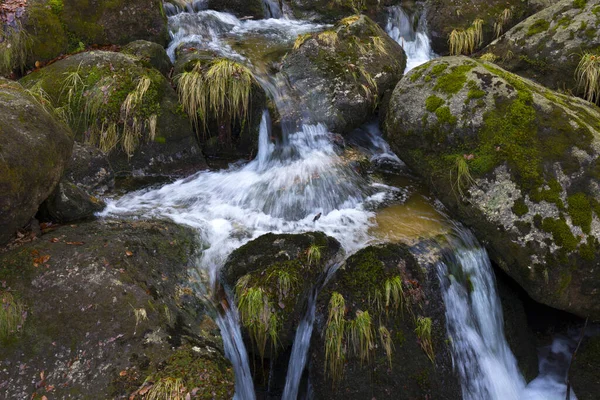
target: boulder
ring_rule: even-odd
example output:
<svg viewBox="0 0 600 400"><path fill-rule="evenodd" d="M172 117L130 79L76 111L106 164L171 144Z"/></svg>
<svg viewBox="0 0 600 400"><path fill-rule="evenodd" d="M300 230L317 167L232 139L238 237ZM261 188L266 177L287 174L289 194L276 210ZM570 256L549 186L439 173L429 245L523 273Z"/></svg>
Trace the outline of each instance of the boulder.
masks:
<svg viewBox="0 0 600 400"><path fill-rule="evenodd" d="M367 122L386 92L393 88L402 75L406 64L406 57L401 46L390 38L377 24L367 17L362 15L347 17L329 30L320 33L308 34L299 37L293 49L286 55L280 71L289 79L292 94L300 105L294 109L305 122L325 124L333 133L345 134Z"/></svg>
<svg viewBox="0 0 600 400"><path fill-rule="evenodd" d="M157 43L144 40L138 40L128 44L121 49L122 52L136 57L146 64L147 67L156 69L162 73L167 78L173 66L164 47Z"/></svg>
<svg viewBox="0 0 600 400"><path fill-rule="evenodd" d="M436 54L449 54L449 43L450 35L453 30L466 31L471 28L476 20L481 20L482 24L480 32L483 45L491 42L496 36L496 29L501 27L502 33L530 14L528 3L520 0L475 0L467 2L457 2L449 0L427 0L425 4L427 24L432 47Z"/></svg>
<svg viewBox="0 0 600 400"><path fill-rule="evenodd" d="M544 9L516 25L498 39L482 50L482 54L489 53L488 57L503 68L522 76L534 80L551 89L569 91L585 98L584 85L578 85L576 70L583 56L587 53L595 54L600 44L600 0L577 1L563 0L550 7Z"/></svg>
<svg viewBox="0 0 600 400"><path fill-rule="evenodd" d="M391 98L383 125L385 134L392 148L410 168L423 177L435 193L457 219L471 227L490 252L491 258L526 290L535 301L585 317L600 318L600 242L600 168L600 109L580 99L560 94L504 70L492 64L463 57L446 57L435 60L413 70L399 82Z"/></svg>
<svg viewBox="0 0 600 400"><path fill-rule="evenodd" d="M71 132L67 126L60 122L53 112L42 105L41 101L29 93L18 83L0 78L0 244L4 244L14 236L15 232L27 223L35 214L40 204L51 194L61 177L71 154L73 140Z"/></svg>
<svg viewBox="0 0 600 400"><path fill-rule="evenodd" d="M196 293L190 272L197 248L195 232L171 223L153 220L130 222L104 220L78 225L65 226L47 232L36 241L0 254L0 299L15 316L13 327L7 335L0 329L0 397L5 398L29 398L33 397L64 398L132 398L143 391L149 397L153 394L171 397L176 395L168 390L168 384L178 380L187 393L197 389L199 399L232 398L234 390L233 371L225 357L218 329L207 313L203 302Z"/></svg>
<svg viewBox="0 0 600 400"><path fill-rule="evenodd" d="M460 381L453 368L450 346L446 331L445 309L435 265L421 266L405 245L389 244L368 247L351 256L335 274L318 296L315 322L310 351L310 378L316 399L358 399L385 398L414 399L418 398L457 399L462 397ZM430 325L429 333L424 330L418 334L417 326Z"/></svg>
<svg viewBox="0 0 600 400"><path fill-rule="evenodd" d="M340 243L320 232L313 232L301 234L266 234L244 245L230 255L220 273L220 278L225 287L235 294L235 299L239 309L245 332L252 342L246 345L253 353L262 357L276 358L277 354L290 348L293 343L295 332L306 311L309 295L324 282L328 268L339 259ZM248 314L245 306L250 296L260 293L267 313L271 318L265 318L269 322L260 326L257 331L253 328L254 316ZM277 332L265 342L260 339L262 333L265 339L270 328ZM272 352L264 352L270 348Z"/></svg>
<svg viewBox="0 0 600 400"><path fill-rule="evenodd" d="M167 19L162 8L162 0L130 0L126 1L102 0L93 1L67 0L29 0L22 13L17 14L15 38L23 31L27 38L26 57L22 58L23 65L32 66L37 62L46 62L64 54L80 51L89 45L123 45L136 40L149 40L165 46L169 39L167 27Z"/></svg>
<svg viewBox="0 0 600 400"><path fill-rule="evenodd" d="M26 87L36 89L41 88L71 126L79 142L92 144L106 152L116 175L173 174L194 172L205 164L189 120L179 104L177 95L166 78L158 70L148 67L136 57L120 53L101 51L92 51L77 54L52 64L29 75L21 80Z"/></svg>
<svg viewBox="0 0 600 400"><path fill-rule="evenodd" d="M95 212L99 212L105 207L105 203L100 199L89 194L68 180L63 178L49 197L41 205L36 217L43 221L49 221L61 223L65 223L93 217Z"/></svg>

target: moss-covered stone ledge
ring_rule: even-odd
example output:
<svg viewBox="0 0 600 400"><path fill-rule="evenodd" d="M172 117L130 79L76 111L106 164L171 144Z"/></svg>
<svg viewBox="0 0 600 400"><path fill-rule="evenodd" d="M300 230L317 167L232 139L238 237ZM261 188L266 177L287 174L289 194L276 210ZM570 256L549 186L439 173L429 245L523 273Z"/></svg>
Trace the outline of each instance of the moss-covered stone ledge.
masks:
<svg viewBox="0 0 600 400"><path fill-rule="evenodd" d="M600 109L585 101L557 93L504 70L493 64L462 57L446 57L433 61L413 70L400 81L392 96L384 123L384 129L391 146L412 169L424 177L438 196L457 218L471 227L488 248L493 259L526 289L536 301L583 316L600 317L600 268L600 187L598 183L600 171Z"/></svg>

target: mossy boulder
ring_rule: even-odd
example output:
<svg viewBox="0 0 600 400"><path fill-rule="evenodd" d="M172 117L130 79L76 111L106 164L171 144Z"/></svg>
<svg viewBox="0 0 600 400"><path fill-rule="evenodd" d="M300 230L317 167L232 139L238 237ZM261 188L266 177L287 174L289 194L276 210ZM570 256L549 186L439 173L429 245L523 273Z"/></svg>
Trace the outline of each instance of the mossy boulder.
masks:
<svg viewBox="0 0 600 400"><path fill-rule="evenodd" d="M61 177L71 154L73 143L72 133L68 127L59 121L53 112L44 108L38 100L30 94L18 83L0 78L0 245L13 238L16 231L25 225L35 214L40 204L51 194Z"/></svg>
<svg viewBox="0 0 600 400"><path fill-rule="evenodd" d="M92 51L77 54L52 64L25 77L21 81L26 87L43 89L53 104L62 114L72 127L77 141L94 145L106 152L115 173L119 175L144 174L173 174L194 171L206 165L187 116L178 102L178 97L168 80L157 70L149 67L136 57L120 53L101 51Z"/></svg>
<svg viewBox="0 0 600 400"><path fill-rule="evenodd" d="M598 373L600 366L600 336L586 338L582 343L573 362L570 373L570 379L573 390L576 394L579 400L592 400L597 398L600 388L600 377Z"/></svg>
<svg viewBox="0 0 600 400"><path fill-rule="evenodd" d="M167 19L162 8L162 0L135 0L131 1L109 0L32 0L27 2L26 11L22 18L22 23L31 40L28 64L33 65L36 61L43 62L54 59L62 54L78 51L88 45L123 45L136 40L146 40L155 42L161 45L166 45L168 41Z"/></svg>
<svg viewBox="0 0 600 400"><path fill-rule="evenodd" d="M63 178L58 184L55 189L45 201L41 205L36 218L46 221L65 223L93 217L95 212L99 212L105 207L105 203L100 199L91 195L75 185L75 184Z"/></svg>
<svg viewBox="0 0 600 400"><path fill-rule="evenodd" d="M478 237L487 247L493 260L523 287L534 300L582 316L600 318L600 268L600 188L598 184L600 143L600 109L578 98L562 95L504 70L493 64L462 57L445 57L416 68L401 80L392 95L383 125L392 149L416 172L421 175L457 219L473 228Z"/></svg>
<svg viewBox="0 0 600 400"><path fill-rule="evenodd" d="M294 109L299 113L296 117L312 123L324 123L332 132L343 134L348 133L368 120L387 91L393 88L402 75L406 64L406 56L400 45L394 41L374 22L364 15L347 17L328 31L300 36L296 42L295 49L290 51L283 61L281 70L287 77L292 88L292 95L296 97L300 105Z"/></svg>
<svg viewBox="0 0 600 400"><path fill-rule="evenodd" d="M44 396L55 398L81 397L108 398L127 398L139 389L158 385L164 378L179 379L189 392L198 387L203 399L212 399L217 392L221 398L232 398L234 382L231 367L225 359L218 330L208 314L202 301L195 293L193 279L190 274L198 247L195 231L162 221L145 221L129 222L105 220L48 230L34 242L0 253L0 279L3 283L1 291L8 292L19 301L25 312L21 326L0 345L0 379L4 383L0 389L3 398L27 398ZM181 366L182 359L191 373L202 371L202 375L190 376Z"/></svg>
<svg viewBox="0 0 600 400"><path fill-rule="evenodd" d="M583 96L583 87L577 84L576 69L584 53L588 52L598 54L600 50L600 0L577 1L563 0L550 7L544 9L516 25L501 37L482 50L481 54L490 53L495 57L495 62L503 68L527 78L532 79L545 86L555 90L565 90Z"/></svg>
<svg viewBox="0 0 600 400"><path fill-rule="evenodd" d="M248 243L232 253L220 273L221 282L233 293L240 312L244 329L253 343L247 347L257 355L275 358L281 353L290 348L293 343L295 332L306 311L308 299L312 291L321 286L325 279L328 270L339 258L341 245L335 240L320 232L311 232L302 234L266 234ZM249 295L260 293L270 317L269 322L260 327L266 335L271 328L277 333L267 340L268 345L263 349L257 347L257 335L252 330L252 319L247 317L244 305Z"/></svg>
<svg viewBox="0 0 600 400"><path fill-rule="evenodd" d="M471 27L475 20L479 19L483 21L482 27L483 41L484 45L491 42L495 37L495 25L501 20L504 32L530 14L528 2L520 0L475 0L467 2L457 2L449 0L426 0L426 19L433 50L439 54L449 54L449 38L452 31L456 29L465 31ZM504 10L509 10L509 18L503 19Z"/></svg>
<svg viewBox="0 0 600 400"><path fill-rule="evenodd" d="M122 52L136 57L146 64L147 67L156 69L162 73L167 78L173 66L164 47L157 43L144 40L138 40L128 44L121 49Z"/></svg>
<svg viewBox="0 0 600 400"><path fill-rule="evenodd" d="M445 310L436 269L434 263L421 266L406 245L389 244L368 247L351 256L335 274L318 296L315 324L310 351L310 376L316 399L349 399L386 398L413 399L420 398L453 399L461 398L461 388L459 379L453 369L449 340L446 333ZM335 320L335 314L344 319L340 351L334 348L340 325ZM430 333L421 335L416 332L419 319L430 323ZM365 334L353 336L357 328L369 324L370 341ZM364 350L356 350L364 346L368 348L368 358L364 358ZM363 323L368 312L370 324ZM391 353L387 353L386 347L390 347ZM340 295L343 301L339 303Z"/></svg>

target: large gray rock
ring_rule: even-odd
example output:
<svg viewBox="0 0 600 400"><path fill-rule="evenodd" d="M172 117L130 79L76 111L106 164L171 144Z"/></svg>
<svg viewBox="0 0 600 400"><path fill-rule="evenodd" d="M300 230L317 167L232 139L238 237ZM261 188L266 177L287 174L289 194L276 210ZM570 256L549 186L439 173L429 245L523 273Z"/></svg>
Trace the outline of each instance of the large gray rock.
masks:
<svg viewBox="0 0 600 400"><path fill-rule="evenodd" d="M583 54L587 52L596 52L600 44L600 0L577 1L563 0L550 7L546 8L518 24L484 49L481 53L492 53L496 58L495 63L508 70L535 81L555 90L566 90L579 95L583 94L583 88L577 86L576 75L576 68Z"/></svg>
<svg viewBox="0 0 600 400"><path fill-rule="evenodd" d="M52 192L62 176L64 168L71 154L73 140L70 129L60 122L50 110L46 110L33 96L26 92L20 84L0 78L0 245L6 242L34 216L39 206Z"/></svg>
<svg viewBox="0 0 600 400"><path fill-rule="evenodd" d="M195 294L193 279L190 273L197 248L195 232L168 222L156 221L125 222L104 220L80 225L63 226L46 234L36 241L0 254L0 301L5 307L21 311L17 327L7 336L0 336L0 397L7 399L22 399L34 397L119 399L128 398L141 388L146 392L168 379L180 379L187 392L197 391L198 399L233 398L234 380L230 363L225 358L218 329L207 313L202 299Z"/></svg>
<svg viewBox="0 0 600 400"><path fill-rule="evenodd" d="M96 147L75 142L73 147L73 151L70 159L65 169L64 177L81 189L92 194L101 195L111 190L115 186L114 172L105 154Z"/></svg>
<svg viewBox="0 0 600 400"><path fill-rule="evenodd" d="M163 75L168 76L173 66L164 47L157 43L144 40L137 40L128 44L122 48L121 52L137 57L149 67L159 70Z"/></svg>
<svg viewBox="0 0 600 400"><path fill-rule="evenodd" d="M26 87L41 87L49 96L54 106L62 111L75 132L77 141L96 145L107 153L113 169L117 175L170 174L193 172L206 165L186 114L181 109L178 98L169 81L157 70L149 67L136 57L120 53L101 51L93 51L77 54L52 64L29 75L21 80ZM125 102L129 94L133 93L142 79L149 79L149 85L138 105L126 119ZM136 125L141 126L141 132L129 136L134 142L129 146L123 131ZM79 83L72 85L75 78ZM154 118L154 132L151 126Z"/></svg>
<svg viewBox="0 0 600 400"><path fill-rule="evenodd" d="M300 105L293 110L299 113L298 117L312 123L323 122L332 132L344 134L361 125L368 120L387 91L393 88L402 75L406 64L406 57L402 48L394 41L374 22L366 16L353 16L341 21L329 31L299 37L294 50L290 51L284 59L281 70L287 77L291 86L292 96L296 97Z"/></svg>
<svg viewBox="0 0 600 400"><path fill-rule="evenodd" d="M537 301L582 316L600 318L600 204L600 109L580 99L559 94L493 65L463 57L447 57L433 61L413 70L399 82L391 98L384 123L384 130L392 148L412 169L423 177L440 199L460 221L472 227L478 237L489 249L491 257Z"/></svg>

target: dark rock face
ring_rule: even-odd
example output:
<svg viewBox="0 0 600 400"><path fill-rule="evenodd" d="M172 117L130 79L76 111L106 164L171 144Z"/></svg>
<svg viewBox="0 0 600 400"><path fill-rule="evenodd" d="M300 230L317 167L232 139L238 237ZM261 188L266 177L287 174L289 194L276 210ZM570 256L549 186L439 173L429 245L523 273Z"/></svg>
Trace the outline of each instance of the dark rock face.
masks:
<svg viewBox="0 0 600 400"><path fill-rule="evenodd" d="M40 207L37 217L42 219L60 223L65 223L93 217L95 212L101 211L105 206L103 201L89 194L65 179L61 179L54 191Z"/></svg>
<svg viewBox="0 0 600 400"><path fill-rule="evenodd" d="M0 245L6 242L34 216L39 206L51 193L59 181L72 150L73 142L69 128L59 122L54 113L44 108L33 96L26 92L20 84L0 78Z"/></svg>
<svg viewBox="0 0 600 400"><path fill-rule="evenodd" d="M368 0L362 1L344 0L340 1L328 0L291 0L287 2L294 16L299 19L306 19L320 22L333 23L343 18L360 12L379 22L379 20L385 7L398 3L393 0Z"/></svg>
<svg viewBox="0 0 600 400"><path fill-rule="evenodd" d="M255 19L261 19L265 17L265 10L262 0L208 0L207 8L219 11L223 11L231 13L240 18L247 17L251 17Z"/></svg>
<svg viewBox="0 0 600 400"><path fill-rule="evenodd" d="M157 43L143 40L138 40L128 44L122 48L121 52L137 57L149 67L159 70L164 76L168 76L173 66L168 56L164 47Z"/></svg>
<svg viewBox="0 0 600 400"><path fill-rule="evenodd" d="M421 267L405 245L388 245L368 247L351 256L319 295L317 305L317 313L310 351L310 377L317 399L349 399L386 398L413 399L417 398L456 399L461 398L460 380L453 370L450 348L446 333L445 310L435 266ZM341 295L344 300L344 309L339 309L350 332L365 313L370 314L372 341L369 351L369 360L361 360L359 351L353 350L354 346L362 347L351 334L342 340L342 351L338 352L330 347L336 331L333 303ZM416 333L417 320L429 319L431 326L429 335L420 335ZM394 300L393 290L386 289L391 282L399 282L404 290L399 300ZM339 359L343 377L336 381L331 361ZM391 356L387 357L383 337L391 338ZM424 349L431 345L429 355Z"/></svg>
<svg viewBox="0 0 600 400"><path fill-rule="evenodd" d="M297 117L313 123L323 122L332 132L344 134L366 122L386 92L393 88L402 75L406 64L406 57L402 48L385 33L375 22L364 16L353 16L340 21L333 29L317 34L311 34L299 38L294 49L288 53L283 62L281 72L286 75L292 88L292 94L300 104L296 109Z"/></svg>
<svg viewBox="0 0 600 400"><path fill-rule="evenodd" d="M482 32L484 45L491 42L495 37L495 25L501 20L504 32L530 14L528 3L518 0L477 0L466 2L456 2L449 0L427 0L425 6L427 11L426 16L428 29L430 34L433 50L438 54L449 55L449 40L450 34L454 29L467 30L477 18L483 20ZM504 10L510 10L509 17L504 23L503 16Z"/></svg>
<svg viewBox="0 0 600 400"><path fill-rule="evenodd" d="M459 220L471 227L489 250L491 258L523 287L534 300L581 316L600 317L600 268L600 188L598 184L598 156L600 152L600 109L580 99L559 94L490 64L461 57L449 57L436 60L413 70L399 82L391 98L384 123L384 130L392 148L414 171L423 176L440 199Z"/></svg>
<svg viewBox="0 0 600 400"><path fill-rule="evenodd" d="M491 53L495 58L495 62L503 68L522 76L534 80L551 89L569 91L583 96L583 87L577 84L576 70L583 53L596 51L600 43L600 0L589 0L585 2L576 2L569 0L562 0L519 23L498 39L482 50L482 53Z"/></svg>
<svg viewBox="0 0 600 400"><path fill-rule="evenodd" d="M305 312L310 293L323 283L328 268L339 259L340 243L320 232L312 232L303 234L286 235L266 234L248 243L232 253L221 271L221 280L225 286L235 292L238 305L244 296L255 289L263 292L272 314L277 320L277 343L273 345L274 354L292 345L296 329ZM289 280L289 287L284 283ZM248 346L249 350L255 346Z"/></svg>
<svg viewBox="0 0 600 400"><path fill-rule="evenodd" d="M596 337L586 338L582 344L573 363L570 375L573 390L576 394L578 399L583 400L592 400L597 398L600 390L600 378L598 373L600 366L600 336L594 336Z"/></svg>
<svg viewBox="0 0 600 400"><path fill-rule="evenodd" d="M149 67L136 57L120 53L101 51L94 51L77 54L52 64L21 79L26 87L41 87L50 97L54 106L62 110L76 134L76 141L92 144L107 152L109 160L116 175L179 174L196 171L206 166L188 118L179 105L177 95L166 78L157 70ZM134 108L133 115L128 117L126 103L129 96L135 94L142 80L148 80L149 86ZM68 77L76 76L81 80L81 84L73 85ZM138 133L132 128L136 126L142 127ZM135 133L125 136L125 129Z"/></svg>
<svg viewBox="0 0 600 400"><path fill-rule="evenodd" d="M64 176L67 180L73 183L79 188L92 194L101 195L111 190L115 186L114 174L113 170L105 154L95 147L75 142L73 147L73 151L70 159L65 169Z"/></svg>
<svg viewBox="0 0 600 400"><path fill-rule="evenodd" d="M0 254L0 298L9 299L23 311L18 328L6 336L0 336L0 395L4 398L29 398L34 394L57 398L127 398L144 384L155 386L165 379L180 379L189 392L198 386L201 399L233 397L233 376L230 365L224 358L218 330L205 311L203 303L194 293L188 270L196 250L195 233L171 223L156 221L121 222L111 221L96 221L76 226L64 226L46 233L34 242Z"/></svg>
<svg viewBox="0 0 600 400"><path fill-rule="evenodd" d="M44 62L55 58L60 55L79 50L81 46L96 44L97 45L123 45L136 40L145 40L155 42L161 45L166 45L168 41L167 19L162 9L162 0L134 0L122 1L96 0L92 1L70 0L53 1L41 0L33 0L28 3L24 19L24 27L32 39L29 61L31 65L37 61Z"/></svg>

